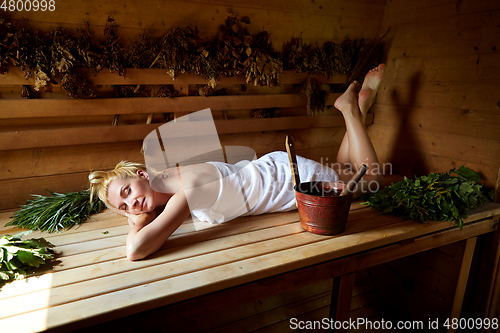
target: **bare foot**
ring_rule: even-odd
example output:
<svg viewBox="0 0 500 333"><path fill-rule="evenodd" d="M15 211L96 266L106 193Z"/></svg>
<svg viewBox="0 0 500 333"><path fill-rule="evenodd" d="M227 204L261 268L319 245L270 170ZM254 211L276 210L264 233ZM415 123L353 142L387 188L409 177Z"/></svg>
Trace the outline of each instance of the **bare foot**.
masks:
<svg viewBox="0 0 500 333"><path fill-rule="evenodd" d="M381 80L382 82L385 66L384 64L380 64L380 65L373 69L368 72L363 83L361 90L359 93L359 106L363 117L366 117L366 114L374 102Z"/></svg>
<svg viewBox="0 0 500 333"><path fill-rule="evenodd" d="M334 106L339 110L346 116L346 113L352 113L356 110L359 114L358 103L358 95L356 92L360 84L356 81L353 81L349 86L345 92L339 97L335 100Z"/></svg>

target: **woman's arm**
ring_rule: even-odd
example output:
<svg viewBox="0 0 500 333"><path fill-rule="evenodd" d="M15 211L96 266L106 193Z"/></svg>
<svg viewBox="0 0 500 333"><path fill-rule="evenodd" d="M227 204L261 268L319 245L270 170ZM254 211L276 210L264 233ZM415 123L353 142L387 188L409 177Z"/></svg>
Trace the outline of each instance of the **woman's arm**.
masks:
<svg viewBox="0 0 500 333"><path fill-rule="evenodd" d="M127 252L127 258L132 261L142 259L151 254L159 250L168 238L185 220L190 215L190 210L184 192L181 191L172 196L161 213L151 221L149 214L142 214L137 217L133 217L136 222L132 228L128 235L126 244Z"/></svg>

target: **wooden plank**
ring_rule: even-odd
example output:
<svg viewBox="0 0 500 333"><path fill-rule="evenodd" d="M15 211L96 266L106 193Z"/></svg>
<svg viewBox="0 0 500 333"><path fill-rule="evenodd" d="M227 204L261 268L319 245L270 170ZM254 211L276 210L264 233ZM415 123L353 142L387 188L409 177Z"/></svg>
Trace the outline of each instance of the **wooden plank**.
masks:
<svg viewBox="0 0 500 333"><path fill-rule="evenodd" d="M281 107L297 107L306 105L306 100L294 94L282 94L278 95L250 95L216 96L189 96L173 98L159 98L145 97L78 100L0 100L0 109L4 111L0 113L0 119L43 117L67 117L78 116L126 114L148 114L152 111L159 113L193 112L209 108L213 110L222 110L253 109ZM339 94L331 94L328 99L327 104L332 106Z"/></svg>
<svg viewBox="0 0 500 333"><path fill-rule="evenodd" d="M500 84L500 79L494 75L498 70L498 55L493 54L485 54L469 56L437 57L428 59L424 58L404 58L394 59L394 63L398 65L398 79L405 81L416 74L416 69L422 68L422 64L425 60L425 71L418 74L422 81L429 83L461 83L465 82L472 83L480 83L489 82L492 84ZM467 73L459 70L464 68L475 69ZM398 83L393 80L392 83Z"/></svg>
<svg viewBox="0 0 500 333"><path fill-rule="evenodd" d="M264 281L230 289L215 296L215 298L211 295L184 303L184 306L189 310L190 316L196 316L205 314L215 309L221 309L229 307L235 302L239 303L244 302L248 299L257 299L262 297L262 291L268 296L270 289L263 290L263 286L267 286L271 287L273 292L279 293L285 288L291 288L300 286L305 280L309 283L313 282L314 278L321 280L325 279L324 274L328 272L331 274L342 274L348 270L347 266L351 267L359 263L359 267L363 266L363 262L347 257L343 264L332 266L333 263L323 264L316 268L315 273L311 271L299 271L301 275L294 276L289 274L271 278L272 281L281 281L281 283L274 285ZM471 226L466 226L463 231L456 229L450 234L449 232L443 233L426 238L429 245L433 246L443 241L454 242L453 237L466 237L470 235L470 231L478 232L480 228L476 224L475 228L468 228ZM404 246L404 251L396 251L391 247L386 253L393 257L396 253L398 257L408 255L407 249L413 248L417 245L417 249L426 244L419 242L408 244ZM94 318L94 323L96 323L116 317L116 313L109 314L104 318ZM174 314L159 309L160 312L152 312L154 317L158 317L155 313L163 313L163 316L168 315L175 316L178 312ZM376 261L370 260L370 264L376 264L383 258L375 255ZM253 292L248 290L254 286ZM147 309L143 305L142 310ZM293 277L293 281L288 279ZM33 317L34 313L29 315ZM134 325L132 321L130 325ZM400 250L402 249L398 244ZM199 306L192 306L195 304Z"/></svg>
<svg viewBox="0 0 500 333"><path fill-rule="evenodd" d="M460 318L460 313L469 275L471 263L475 248L477 237L474 237L467 239L461 265L455 292L452 304L450 315L450 321L454 318ZM450 328L447 332L455 332L457 329Z"/></svg>
<svg viewBox="0 0 500 333"><path fill-rule="evenodd" d="M23 17L28 20L32 26L40 30L51 30L61 25L71 28L85 28L84 23L88 21L94 34L101 37L108 16L113 16L120 27L118 31L122 40L135 40L139 34L144 33L144 29L152 28L158 33L164 33L177 26L196 26L202 37L208 37L215 33L218 26L223 24L228 15L227 9L229 5L238 16L246 15L252 19L252 23L249 27L250 32L254 34L260 31L263 27L272 34L273 43L279 47L292 36L302 36L307 43L322 42L326 40L335 40L340 41L347 35L353 38L376 38L378 33L383 13L383 6L373 6L373 12L366 17L367 9L371 6L342 4L340 8L355 8L351 15L340 14L345 10L325 11L319 9L320 14L311 13L305 16L302 11L276 10L270 10L264 8L240 6L236 3L212 4L193 2L172 1L165 4L160 1L155 1L147 6L141 6L128 1L121 7L111 3L102 4L95 1L81 1L76 5L70 6L61 4L56 11L48 13L23 12L19 13L12 12L10 16L15 19L19 25L23 23ZM378 13L379 17L374 17L372 13ZM283 2L278 2L279 6L283 6ZM332 17L339 18L332 21Z"/></svg>
<svg viewBox="0 0 500 333"><path fill-rule="evenodd" d="M136 141L134 142L118 142L111 144L97 144L82 146L53 147L12 150L2 151L2 157L0 160L0 180L6 180L35 177L39 177L72 173L78 173L89 172L92 170L108 170L113 168L121 160L144 162L144 157L140 152L142 141Z"/></svg>
<svg viewBox="0 0 500 333"><path fill-rule="evenodd" d="M448 288L450 283L450 279L416 262L412 256L408 258L403 258L386 264L392 269L407 277L415 284L442 298L446 298L448 295Z"/></svg>
<svg viewBox="0 0 500 333"><path fill-rule="evenodd" d="M172 320L178 320L178 316L188 312L190 317L197 317L205 315L230 307L234 304L258 299L263 297L263 295L269 295L269 291L278 293L291 288L300 287L306 280L306 283L313 283L313 280L320 281L326 279L325 274L327 274L347 272L349 268L342 268L343 266L334 266L331 263L319 265L314 272L306 270L297 272L298 275L288 274L274 277L247 285L229 289L217 294L209 295L178 304L175 313L170 311L170 307L162 308L146 313L150 313L151 319L160 316L167 321ZM429 239L433 244L436 240L441 243L443 235L449 241L454 241L449 238L448 232L446 235L440 234L437 238L433 237ZM127 327L132 327L141 321L137 319L139 317L131 317ZM388 249L392 255L396 253L402 256L409 255L404 251L392 249ZM351 266L358 261L351 258L346 258L345 264ZM463 232L456 229L455 235L460 237L464 236ZM404 248L415 247L416 243L406 244ZM470 228L467 228L463 231L469 235ZM110 320L109 316L103 320ZM277 281L281 282L277 284L272 284ZM149 317L141 317L142 320ZM376 257L380 261L380 257Z"/></svg>
<svg viewBox="0 0 500 333"><path fill-rule="evenodd" d="M491 9L493 10L448 16L444 21L443 17L428 19L421 19L414 21L405 21L398 25L398 29L389 33L393 39L392 40L397 48L404 47L418 53L417 48L431 42L425 46L438 47L445 47L448 45L455 45L458 51L462 51L466 48L477 45L480 40L488 40L493 41L498 33L494 28L500 14L499 9ZM415 38L408 39L403 37L410 34ZM391 24L389 19L385 23ZM488 48L491 52L491 43ZM436 56L443 55L437 52ZM431 12L434 9L427 9ZM395 51L391 48L390 52ZM484 51L486 48L479 50Z"/></svg>
<svg viewBox="0 0 500 333"><path fill-rule="evenodd" d="M411 106L416 102L420 107L441 108L449 108L465 110L478 110L495 111L496 107L497 99L494 93L498 88L498 84L493 82L486 84L483 82L477 82L472 85L465 81L449 83L445 78L438 82L421 82L421 86L417 90L409 84L413 75L398 78L393 81L383 81L382 83L384 90L392 92L389 94L381 92L377 97L377 102L386 105L392 105L392 109L396 108L400 110L404 110L410 114L417 112ZM415 67L414 71L421 71L421 67ZM420 77L418 80L423 81ZM409 116L404 114L401 116ZM391 70L389 67L387 71Z"/></svg>
<svg viewBox="0 0 500 333"><path fill-rule="evenodd" d="M95 85L134 85L138 84L145 85L181 84L207 84L208 80L197 74L182 74L178 76L173 81L167 73L165 69L149 68L143 68L139 69L131 68L125 68L123 76L108 71L104 71L94 74L83 68L77 68L76 73L85 78ZM23 73L19 67L12 67L7 74L0 76L0 86L34 85L34 78L26 80ZM307 73L298 73L291 71L284 71L280 81L280 85L295 84L303 84L311 74ZM347 79L347 74L337 74L330 77L323 75L312 75L320 82L326 84L343 84ZM237 75L239 76L220 78L217 82L218 88L222 85L235 85L246 84L244 75Z"/></svg>
<svg viewBox="0 0 500 333"><path fill-rule="evenodd" d="M306 248L312 247L316 249L314 253L319 253L316 251L324 252L323 255L330 253L331 256L334 252L330 252L333 250L332 246L333 246L342 252L345 252L345 246L344 241L341 241L343 237L342 238L334 237L329 239L335 239L335 242L330 242L326 239L327 242L332 244L326 245L325 241L325 237L317 237L319 236L307 233L299 233L300 238L312 239L315 238L319 241L317 241L302 247L297 247L294 241L293 242L294 237L290 238L285 236L279 239L274 239L272 244L273 252L277 252L277 245L283 240L285 247L282 249L291 249L289 250L284 250L284 254L289 251L293 251L295 253L307 256L309 264L311 263L310 251L304 251L305 247ZM399 233L406 229L405 234L409 236L412 232L408 233L409 230L418 230L423 228L423 227L427 229L438 230L445 226L449 223L439 223L434 225L434 227L440 226L441 228L437 229L431 227L413 223L408 224L407 222L403 223L398 223L402 226L394 227L392 226L388 229L384 227L376 229L376 231L373 235L377 235L382 231L386 237L382 238L384 242L389 241L387 242L395 241L394 236ZM220 267L227 266L223 264L222 266L219 265L215 266L215 262L211 259L203 258L207 256L197 256L188 262L174 262L163 264L165 267L173 265L177 266L182 265L177 268L172 267L171 272L176 273L173 275L177 276L180 272L179 269L189 272L192 270L187 265L191 266L191 264L195 265L198 269L192 273L188 273L187 276L191 275L198 276L201 271L197 271L204 265L201 263L207 264L213 268L208 268L208 270L216 269L216 270ZM115 275L108 278L94 279L89 281L83 282L87 287L80 287L74 290L71 294L78 299L78 295L74 294L76 292L85 290L86 292L90 292L91 284L96 286L92 288L102 288L106 284L105 281L109 280L113 287L111 285L107 286L113 290L117 290L121 289L116 285L117 280ZM238 268L244 271L252 266L256 258L249 257L249 259L243 259L246 255L243 249L247 246L243 246L239 248L238 254L229 252L225 255L222 256L224 261L227 261L227 255L234 256L234 255L241 256L243 255L242 259L239 259L235 264L242 268ZM132 281L131 276L141 273L141 274L146 274L150 279L156 274L161 274L158 276L162 276L162 280L166 278L166 273L168 270L161 269L157 266L153 266L150 273L144 273L149 269L143 269L139 272L133 271L128 272L126 280ZM359 241L351 242L353 240L349 240L349 244L359 244L356 247L367 241L372 237L369 237L360 243L361 239L358 238L356 233L351 235L345 235L346 238L354 237L359 239ZM56 293L55 288L51 288L51 293L50 302L55 302L54 305L57 304L56 297L59 293ZM140 279L141 283L148 283L148 285L154 285L162 282L151 280L145 281L142 279ZM268 256L261 252L260 253L258 258L259 262ZM36 307L41 305L41 303L32 302L30 307ZM59 287L65 289L74 287L70 285L66 286ZM9 298L9 304L13 304L14 300L13 298ZM34 299L43 300L43 298L39 295ZM253 247L255 243L250 242L249 249ZM171 277L168 281L178 279L175 277ZM237 270L232 273L237 273L238 276L241 271ZM281 261L286 257L279 255ZM16 297L16 300L21 300L24 298L20 296L22 298ZM65 292L62 292L61 295L69 295ZM25 312L29 308L23 307ZM261 248L260 242L257 247ZM199 260L197 259L202 260L198 263L195 263ZM229 264L230 267L234 266L233 264ZM402 228L403 225L406 225L407 227ZM112 265L116 267L116 262ZM479 230L476 226L475 231ZM54 274L53 279L57 277ZM123 282L128 283L122 280L118 280ZM327 252L326 248L330 249ZM277 259L272 259L273 262ZM25 303L21 301L22 304L27 304ZM317 262L315 259L313 262ZM128 263L129 265L134 263ZM235 270L232 267L231 270ZM187 275L181 275L184 277ZM131 289L134 289L133 285ZM11 321L8 318L7 321ZM276 256L274 254L272 257ZM178 285L179 287L182 283ZM97 293L97 295L101 293ZM411 227L408 229L406 228ZM92 292L95 293L96 291Z"/></svg>
<svg viewBox="0 0 500 333"><path fill-rule="evenodd" d="M47 189L60 193L79 191L88 189L88 172L82 173L50 176L39 178L25 178L17 180L12 180L0 181L5 187L0 196L0 210L7 209L17 208L21 205L26 203L26 200L31 198L31 194L49 195ZM57 186L53 184L57 182Z"/></svg>
<svg viewBox="0 0 500 333"><path fill-rule="evenodd" d="M333 280L330 307L330 314L329 318L342 322L349 321L349 315L351 308L351 303L355 279L355 272L351 272L351 273L343 275L339 277L334 277ZM335 331L344 332L349 331L346 329L335 330Z"/></svg>
<svg viewBox="0 0 500 333"><path fill-rule="evenodd" d="M3 188L7 189L1 197L1 209L15 208L29 199L31 194L47 195L46 189L62 193L84 189L88 187L87 177L89 170L105 170L113 168L118 161L125 160L144 162L143 155L138 152L143 142L134 142L120 142L108 144L94 144L85 146L51 147L3 151L4 159L0 159L0 177ZM251 133L220 135L222 146L233 145L249 146L255 149L258 157L271 151L284 150L283 138L288 134L292 134L297 140L298 154L328 164L334 163L338 146L331 147L331 144L339 144L343 134L343 128L313 128L306 130L292 130L260 133L257 137ZM20 187L25 190L19 192ZM71 173L76 174L72 178Z"/></svg>
<svg viewBox="0 0 500 333"><path fill-rule="evenodd" d="M392 105L377 103L371 108L375 115L374 119L374 123L388 125L395 127L400 127L402 119L404 117L404 126L408 128L416 129L474 137L492 139L498 138L498 129L500 126L500 114L491 110L486 111L482 110L428 107L422 108L410 116L399 117L395 115L394 106ZM453 118L453 122L448 121Z"/></svg>
<svg viewBox="0 0 500 333"><path fill-rule="evenodd" d="M476 160L471 159L467 156L459 157L442 156L431 154L425 155L420 151L413 148L401 148L393 144L389 145L376 141L372 139L381 163L386 163L392 168L391 172L395 174L401 174L409 177L418 176L432 172L443 172L464 165L476 171L481 173L484 184L489 187L494 187L496 180L496 173L497 167L487 165L480 163ZM407 137L403 136L396 140L403 140ZM387 133L388 137L392 133Z"/></svg>
<svg viewBox="0 0 500 333"><path fill-rule="evenodd" d="M0 133L0 150L6 150L76 145L119 142L141 140L162 124L106 126L37 130L18 132L6 132ZM214 121L218 135L248 132L277 131L283 130L334 127L345 125L342 115L337 116L301 117L290 117L244 120L224 120ZM178 124L179 131L188 136L194 133L201 135L207 131L204 122L190 123ZM187 131L182 132L181 128L186 128ZM194 130L194 124L198 130Z"/></svg>
<svg viewBox="0 0 500 333"><path fill-rule="evenodd" d="M211 332L208 330L226 331L230 331L236 327L244 327L248 331L256 321L260 323L265 320L272 318L276 319L282 316L284 311L289 314L288 310L300 304L317 300L329 292L332 282L327 280L322 282L263 299L253 302L241 305L228 311L219 312L215 314L211 314L193 319L188 313L178 314L183 317L187 317L188 321L181 318L173 319L165 318L170 325L174 325L186 331L193 332ZM175 305L171 310L175 312ZM267 319L261 319L262 317Z"/></svg>
<svg viewBox="0 0 500 333"><path fill-rule="evenodd" d="M398 271L394 270L387 264L383 264L375 267L368 268L374 282L375 287L384 295L384 298L389 305L398 309L404 309L403 313L408 313L412 320L417 320L427 322L429 318L441 318L443 314L449 311L446 307L446 302L441 298L420 285L414 283L415 280ZM423 302L427 306L420 306Z"/></svg>
<svg viewBox="0 0 500 333"><path fill-rule="evenodd" d="M188 237L178 237L184 233L175 232L156 256L146 261L131 263L125 258L125 240L128 229L125 218L120 218L123 226L113 227L104 226L94 232L80 232L75 235L80 236L79 243L85 242L83 245L67 243L71 237L52 235L44 235L46 239L56 245L58 251L62 252L62 256L58 256L58 264L52 268L52 272L57 274L50 277L50 285L46 281L49 277L45 275L29 278L29 285L16 280L3 288L0 294L0 300L17 295L38 292L48 289L82 282L107 276L111 274L125 273L133 269L141 269L149 267L159 269L156 265L177 260L185 260L199 255L208 254L207 249L214 251L220 251L244 244L240 235L247 233L244 238L245 243L258 240L272 239L277 233L282 236L291 235L303 231L298 223L298 214L294 213L276 214L255 217L255 221L234 224L230 223L214 226L215 229L196 232ZM350 232L354 232L368 228L367 222L360 224L354 222L358 219L364 219L374 216L360 211L350 213L349 228ZM380 226L392 222L379 219L372 219L370 225L376 223ZM86 247L86 241L94 244L93 248ZM110 248L108 243L110 238L115 247ZM108 235L99 234L102 230L109 231ZM174 248L175 252L166 259L165 255L171 253ZM33 237L39 237L38 233L34 233ZM249 216L243 221L249 221ZM223 242L217 238L224 238Z"/></svg>
<svg viewBox="0 0 500 333"><path fill-rule="evenodd" d="M423 252L412 256L412 259L421 265L450 279L452 264L451 257L440 251L434 250Z"/></svg>
<svg viewBox="0 0 500 333"><path fill-rule="evenodd" d="M425 130L418 130L410 128L396 129L399 138L394 141L397 145L397 149L409 149L415 151L425 152L425 154L446 157L459 161L465 158L478 164L495 167L498 163L496 156L500 156L500 145L498 145L498 140L478 138L455 134L446 133L441 133ZM387 141L388 138L392 140L391 133L394 133L394 129L390 126L378 124L378 131L370 131L371 138L374 142L383 143L387 146L391 145Z"/></svg>
<svg viewBox="0 0 500 333"><path fill-rule="evenodd" d="M35 148L3 151L0 161L0 180L47 176L58 174L87 172L91 170L105 170L112 169L119 161L123 160L144 162L144 156L139 152L143 141L135 141L131 142L118 142L111 144L97 144L82 146L78 146ZM339 145L345 132L345 128L334 127L332 128L312 128L304 130L294 130L266 132L255 135L251 133L244 133L220 135L221 146L249 146L255 150L257 157L272 151L284 151L284 139L287 133L293 135L296 141L298 151L314 149L320 149ZM334 159L325 162L334 163Z"/></svg>
<svg viewBox="0 0 500 333"><path fill-rule="evenodd" d="M107 13L114 13L115 18L120 26L139 28L147 27L147 23L156 17L150 13L163 13L167 17L175 18L174 13L183 17L195 9L209 11L210 15L214 15L214 11L209 9L218 9L230 6L236 11L241 10L254 11L258 10L262 11L266 10L276 14L298 14L318 16L327 16L335 14L340 16L339 11L349 17L356 17L369 19L382 18L384 6L367 2L356 3L350 2L318 0L314 6L296 0L285 3L278 1L231 1L227 2L221 1L203 0L173 1L163 5L160 1L152 1L146 8L130 1L125 1L125 6L117 6L113 4L100 4L94 0L89 1L77 1L71 6L62 3L57 6L55 11L49 12L44 16L36 12L25 12L26 18L32 21L61 22L62 17L66 23L79 24L83 23L78 18L82 14L86 18L91 18L90 13L94 14L101 19L101 23L105 22ZM13 12L12 17L19 17L19 13ZM220 14L227 16L227 10ZM219 25L223 21L218 21Z"/></svg>
<svg viewBox="0 0 500 333"><path fill-rule="evenodd" d="M465 15L480 12L482 12L499 9L497 1L492 0L484 1L477 5L476 7L474 1L465 1L458 5L452 1L444 3L440 1L436 4L432 4L426 5L427 2L422 3L422 5L414 8L410 5L404 7L404 10L391 10L391 6L388 6L387 12L384 19L392 24L402 24L405 22L420 22L424 24L429 20L441 19L461 15Z"/></svg>

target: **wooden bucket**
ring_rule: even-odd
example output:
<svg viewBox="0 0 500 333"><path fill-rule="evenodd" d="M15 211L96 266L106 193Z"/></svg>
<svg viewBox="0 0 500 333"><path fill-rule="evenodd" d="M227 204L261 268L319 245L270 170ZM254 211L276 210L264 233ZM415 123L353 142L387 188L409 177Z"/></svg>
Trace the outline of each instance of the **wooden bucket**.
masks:
<svg viewBox="0 0 500 333"><path fill-rule="evenodd" d="M341 191L346 185L342 183L332 182L307 182L299 184L298 189L295 185L295 191L298 210L302 228L307 231L312 233L324 235L335 235L343 232L347 221L353 196L352 191L346 195L340 196Z"/></svg>

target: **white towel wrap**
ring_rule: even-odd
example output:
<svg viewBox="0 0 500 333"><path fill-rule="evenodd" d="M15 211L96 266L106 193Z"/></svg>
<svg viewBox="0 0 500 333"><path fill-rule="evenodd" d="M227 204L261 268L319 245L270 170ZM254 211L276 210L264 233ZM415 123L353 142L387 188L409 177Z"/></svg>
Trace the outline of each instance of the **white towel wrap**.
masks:
<svg viewBox="0 0 500 333"><path fill-rule="evenodd" d="M191 211L192 215L202 221L213 223L221 223L245 215L258 215L266 213L290 211L296 209L291 170L287 154L283 152L271 152L254 161L241 161L234 165L217 162L207 162L216 166L221 173L220 190L217 200L210 208ZM301 182L318 181L338 181L338 176L335 171L312 160L297 156L297 160Z"/></svg>

